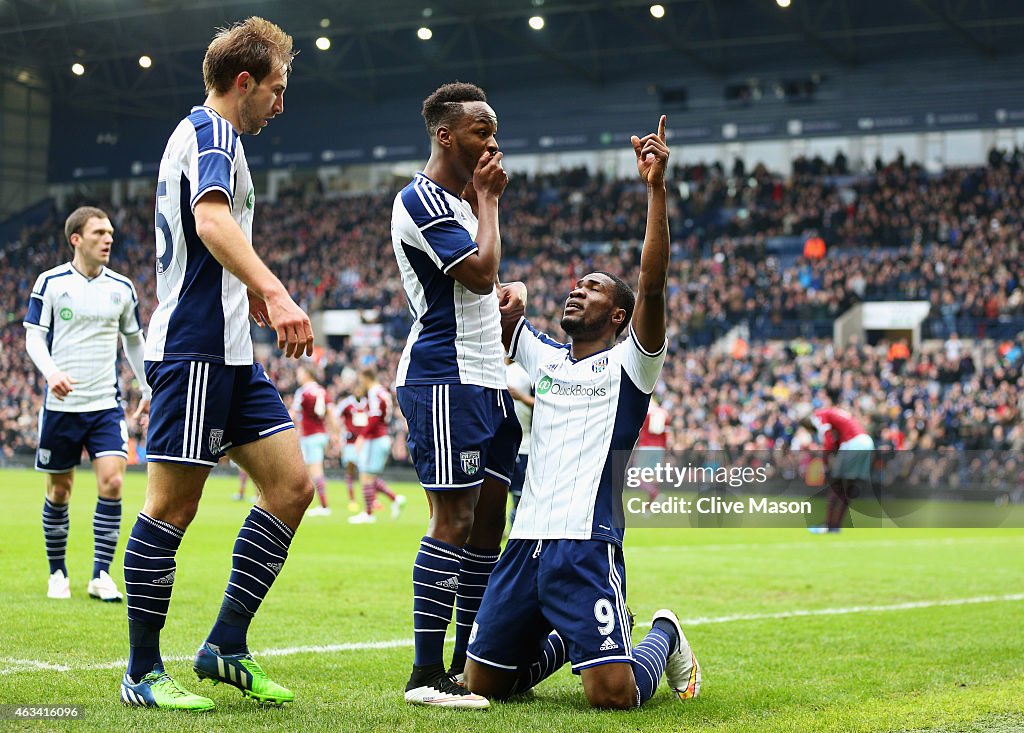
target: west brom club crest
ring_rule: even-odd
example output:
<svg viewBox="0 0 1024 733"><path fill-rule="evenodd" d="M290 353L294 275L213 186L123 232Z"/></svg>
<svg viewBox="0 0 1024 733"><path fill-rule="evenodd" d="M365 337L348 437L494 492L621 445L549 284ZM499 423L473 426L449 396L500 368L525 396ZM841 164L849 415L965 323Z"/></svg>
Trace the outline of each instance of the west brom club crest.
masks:
<svg viewBox="0 0 1024 733"><path fill-rule="evenodd" d="M599 374L606 370L609 362L609 358L606 354L592 365L592 370L595 374Z"/></svg>
<svg viewBox="0 0 1024 733"><path fill-rule="evenodd" d="M211 429L209 439L209 445L210 453L215 455L220 452L224 431L221 429Z"/></svg>
<svg viewBox="0 0 1024 733"><path fill-rule="evenodd" d="M480 451L462 451L460 455L462 471L468 475L473 475L478 472L480 465Z"/></svg>

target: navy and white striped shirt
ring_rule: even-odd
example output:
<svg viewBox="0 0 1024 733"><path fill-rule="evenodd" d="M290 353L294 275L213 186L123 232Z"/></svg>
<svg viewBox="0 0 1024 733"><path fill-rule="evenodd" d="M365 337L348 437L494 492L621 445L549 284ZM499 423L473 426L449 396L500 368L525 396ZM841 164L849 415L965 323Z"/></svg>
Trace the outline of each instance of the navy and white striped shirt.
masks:
<svg viewBox="0 0 1024 733"><path fill-rule="evenodd" d="M410 308L415 319L398 368L396 386L448 384L466 384L502 389L506 388L498 304L496 289L485 295L475 294L448 274L455 265L477 252L476 236L478 223L469 203L438 185L420 172L395 198L392 219L392 241Z"/></svg>
<svg viewBox="0 0 1024 733"><path fill-rule="evenodd" d="M193 211L198 200L209 191L222 191L230 205L232 216L251 242L255 193L241 141L229 122L208 107L198 105L179 123L168 142L160 164L156 209L156 260L158 306L151 320L145 355L146 361L204 361L230 365L253 364L253 350L250 336L248 301L245 284L218 263L198 236Z"/></svg>

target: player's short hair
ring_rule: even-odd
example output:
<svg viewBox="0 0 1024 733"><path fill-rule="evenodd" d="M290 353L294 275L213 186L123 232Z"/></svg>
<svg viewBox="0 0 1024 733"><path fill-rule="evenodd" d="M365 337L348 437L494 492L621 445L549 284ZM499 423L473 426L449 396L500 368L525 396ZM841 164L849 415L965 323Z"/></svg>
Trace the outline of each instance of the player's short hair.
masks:
<svg viewBox="0 0 1024 733"><path fill-rule="evenodd" d="M71 243L71 236L74 234L81 234L88 220L93 218L104 219L110 219L105 211L96 207L88 206L83 206L74 210L68 217L65 222L64 231L67 243L74 249L74 247Z"/></svg>
<svg viewBox="0 0 1024 733"><path fill-rule="evenodd" d="M360 377L375 381L376 381L377 377L377 370L372 367L363 367L359 373Z"/></svg>
<svg viewBox="0 0 1024 733"><path fill-rule="evenodd" d="M614 307L624 309L626 313L624 321L616 330L616 337L620 336L630 322L634 311L636 298L630 286L620 278L610 273L603 271L598 271L597 274L601 274L608 277L613 281L614 287L612 298Z"/></svg>
<svg viewBox="0 0 1024 733"><path fill-rule="evenodd" d="M227 27L220 28L208 46L203 64L203 77L207 93L224 94L229 90L235 78L243 71L249 72L259 83L276 68L284 67L286 74L290 73L293 59L296 54L292 49L293 39L277 25L260 17L254 16Z"/></svg>
<svg viewBox="0 0 1024 733"><path fill-rule="evenodd" d="M479 87L473 84L455 81L441 86L424 100L421 112L425 122L428 134L433 137L439 127L452 125L463 113L462 104L468 102L487 102L486 93Z"/></svg>

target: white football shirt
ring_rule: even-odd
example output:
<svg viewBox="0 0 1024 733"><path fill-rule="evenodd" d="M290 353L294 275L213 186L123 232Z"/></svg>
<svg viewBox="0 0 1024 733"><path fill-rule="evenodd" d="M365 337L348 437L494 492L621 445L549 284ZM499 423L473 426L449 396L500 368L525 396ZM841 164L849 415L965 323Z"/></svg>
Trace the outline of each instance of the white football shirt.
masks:
<svg viewBox="0 0 1024 733"><path fill-rule="evenodd" d="M24 324L26 328L40 329L46 333L51 357L60 369L78 381L69 395L60 401L48 390L45 405L47 410L66 412L86 412L112 409L119 405L117 374L117 354L119 334L130 335L141 331L137 292L129 279L104 267L96 278L89 278L67 263L40 274L33 288Z"/></svg>
<svg viewBox="0 0 1024 733"><path fill-rule="evenodd" d="M514 409L522 429L522 439L518 453L522 455L529 455L530 438L532 430L532 422L533 408L518 400L514 400ZM514 362L506 366L506 375L509 389L514 389L521 394L530 396L533 392L533 382L520 364Z"/></svg>
<svg viewBox="0 0 1024 733"><path fill-rule="evenodd" d="M599 539L622 545L623 532L621 489L623 476L613 475L626 467L626 460L612 461L617 451L624 460L635 445L666 356L665 344L657 353L649 353L640 345L631 325L626 339L611 348L580 360L573 360L569 345L560 343L537 331L524 317L516 327L509 354L532 377L535 395L529 462L524 489L509 539Z"/></svg>

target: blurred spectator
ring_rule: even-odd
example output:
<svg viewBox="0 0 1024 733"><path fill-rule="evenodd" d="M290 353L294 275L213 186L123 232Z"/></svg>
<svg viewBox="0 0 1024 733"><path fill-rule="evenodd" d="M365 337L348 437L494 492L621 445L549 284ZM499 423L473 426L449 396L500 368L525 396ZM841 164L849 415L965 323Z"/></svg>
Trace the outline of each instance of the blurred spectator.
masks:
<svg viewBox="0 0 1024 733"><path fill-rule="evenodd" d="M846 159L797 158L789 178L745 161L728 171L718 164L675 165L669 200L673 255L668 289L670 353L660 400L671 415L672 447L753 445L759 438L773 445L793 438L792 406L801 401L854 403L877 433L890 426L906 448L967 445L1024 447L1024 430L1020 425L1024 316L1024 153L998 150L986 168L950 169L934 175L900 157L889 164L879 160L872 172L851 175ZM395 191L354 194L334 186L324 192L316 182L298 182L284 189L256 224L255 245L304 309L351 308L375 311L385 333L380 347L327 349L317 355L332 392L340 390L343 371L374 363L384 379L391 379L411 320L390 243L389 212ZM634 281L643 233L646 192L631 179L617 180L577 168L532 176L514 175L502 198L503 280L524 280L531 290L530 320L557 338L562 301L554 296L586 271L603 269ZM65 212L54 212L49 221L0 248L0 322L0 364L6 379L0 391L0 459L34 451L36 417L44 384L25 356L21 322L34 273L57 264L64 255L59 224ZM922 327L924 339L939 339L913 355L903 344L890 359L887 344L834 347L830 342L834 318L864 300L925 300L933 307ZM110 208L118 242L111 266L135 278L146 324L153 306L152 199ZM827 258L779 253L770 243L789 237L800 243L816 236L829 243ZM746 349L722 356L706 348L741 324L747 328ZM266 366L283 393L293 390L291 367L275 357ZM405 450L400 435L393 448L397 457ZM130 407L139 396L129 388Z"/></svg>

